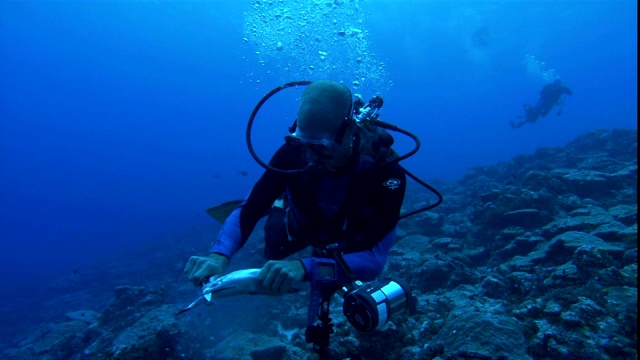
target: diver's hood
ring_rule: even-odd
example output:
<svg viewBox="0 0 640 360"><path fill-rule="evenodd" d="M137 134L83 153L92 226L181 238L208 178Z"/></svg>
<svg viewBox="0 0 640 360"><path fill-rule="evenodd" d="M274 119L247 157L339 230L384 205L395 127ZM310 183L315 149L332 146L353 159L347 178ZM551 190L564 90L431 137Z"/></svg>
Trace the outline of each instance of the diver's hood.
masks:
<svg viewBox="0 0 640 360"><path fill-rule="evenodd" d="M294 135L313 140L320 140L325 139L334 140L340 126L346 121L351 119L352 96L350 90L344 85L337 82L326 80L320 80L310 83L302 94L297 116L297 127Z"/></svg>

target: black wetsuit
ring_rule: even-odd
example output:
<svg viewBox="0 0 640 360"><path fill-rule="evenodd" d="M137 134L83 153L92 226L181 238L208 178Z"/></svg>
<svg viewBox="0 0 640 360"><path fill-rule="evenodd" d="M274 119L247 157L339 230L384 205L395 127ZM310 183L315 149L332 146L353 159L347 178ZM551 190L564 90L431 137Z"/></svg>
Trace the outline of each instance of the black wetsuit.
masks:
<svg viewBox="0 0 640 360"><path fill-rule="evenodd" d="M344 245L344 258L354 274L361 280L368 281L375 279L383 269L389 249L394 241L396 227L406 187L406 176L401 166L395 163L372 167L370 157L363 155L352 158L350 170L332 173L308 171L292 174L266 170L254 186L250 194L226 221L211 251L231 258L245 243L259 220L271 211L282 211L280 218L286 217L287 228L270 225L268 220L265 238L265 254L268 259L281 259L308 246L319 247L335 243ZM271 159L270 166L278 169L289 170L302 169L307 165L300 152L284 143ZM316 267L313 258L301 259L306 271L305 280L310 281L316 276ZM272 209L272 203L284 194L288 209L287 213L277 208ZM338 272L339 283L349 282L346 274Z"/></svg>
<svg viewBox="0 0 640 360"><path fill-rule="evenodd" d="M545 117L550 111L559 101L562 94L566 94L571 95L572 93L571 89L565 86L560 83L551 83L543 87L540 92L540 98L535 105L539 112L540 116Z"/></svg>
<svg viewBox="0 0 640 360"><path fill-rule="evenodd" d="M525 111L525 116L518 116L518 118L523 118L525 119L517 123L514 121L510 121L511 126L514 128L518 128L527 123L535 123L539 117L546 117L553 107L559 103L562 94L572 95L572 90L558 81L545 85L540 92L540 98L534 106L527 105L526 103L524 107Z"/></svg>

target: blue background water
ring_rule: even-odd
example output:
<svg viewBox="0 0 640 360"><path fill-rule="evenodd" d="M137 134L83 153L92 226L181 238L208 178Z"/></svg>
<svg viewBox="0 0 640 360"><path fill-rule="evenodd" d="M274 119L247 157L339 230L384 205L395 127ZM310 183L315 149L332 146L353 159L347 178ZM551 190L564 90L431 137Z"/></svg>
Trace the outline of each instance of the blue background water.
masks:
<svg viewBox="0 0 640 360"><path fill-rule="evenodd" d="M129 253L160 236L211 223L202 210L215 204L245 196L262 171L249 155L244 141L246 122L255 103L269 90L284 81L301 80L300 74L285 71L286 64L271 60L263 64L253 41L246 41L246 14L254 11L249 0L205 2L9 1L0 2L0 267L3 290L22 285L32 287L107 257ZM368 29L367 46L386 65L384 74L390 81L380 88L359 88L366 99L378 92L386 99L381 117L419 135L424 148L404 165L426 179L456 179L472 166L489 165L544 146L562 146L582 133L601 128L637 128L637 6L635 1L380 1L361 2L361 11L370 13L362 25ZM521 112L524 102L534 103L546 77L556 75L574 90L559 118L554 112L534 125L514 130L507 123ZM261 156L266 157L278 145L295 114L295 90L262 109L253 138ZM486 46L473 43L473 32L487 26ZM349 59L330 58L337 67L349 67ZM409 143L398 138L400 149L408 149ZM194 255L207 249L193 248ZM306 79L318 77L310 71Z"/></svg>

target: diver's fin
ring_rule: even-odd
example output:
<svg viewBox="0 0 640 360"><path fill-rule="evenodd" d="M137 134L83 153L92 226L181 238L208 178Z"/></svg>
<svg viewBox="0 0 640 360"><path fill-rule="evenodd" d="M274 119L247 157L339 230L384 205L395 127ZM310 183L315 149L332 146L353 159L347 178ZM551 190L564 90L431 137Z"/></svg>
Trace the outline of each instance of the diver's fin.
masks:
<svg viewBox="0 0 640 360"><path fill-rule="evenodd" d="M218 222L223 223L226 219L244 200L232 200L212 207L207 209L206 208L206 213Z"/></svg>

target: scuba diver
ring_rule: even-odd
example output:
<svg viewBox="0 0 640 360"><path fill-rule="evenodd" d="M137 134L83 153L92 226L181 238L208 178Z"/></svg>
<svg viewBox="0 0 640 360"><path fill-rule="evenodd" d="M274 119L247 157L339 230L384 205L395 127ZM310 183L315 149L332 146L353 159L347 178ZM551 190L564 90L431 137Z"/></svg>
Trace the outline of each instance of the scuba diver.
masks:
<svg viewBox="0 0 640 360"><path fill-rule="evenodd" d="M525 119L517 123L514 120L510 121L510 125L514 128L518 128L527 123L535 123L539 117L545 117L551 110L555 106L561 104L561 98L562 94L572 95L572 90L563 84L560 79L556 79L553 83L548 84L543 87L540 92L540 98L534 106L528 104L524 104L525 116L520 115L518 118ZM562 107L557 113L558 117L562 112Z"/></svg>
<svg viewBox="0 0 640 360"><path fill-rule="evenodd" d="M328 352L329 336L333 331L329 310L329 300L336 291L345 297L344 314L359 331L371 331L384 325L392 314L403 310L411 293L403 282L389 279L378 283L376 279L382 272L396 236L396 229L405 193L407 176L417 179L398 163L419 149L419 141L413 152L402 157L390 149L394 139L384 130L364 123L365 117L387 125L390 130L404 132L377 119L376 111L382 106L382 98L374 97L367 106L360 98L353 103L351 91L343 84L327 80L290 83L273 90L254 109L247 131L247 140L251 154L266 170L243 201L221 204L226 208L235 207L225 221L208 256L191 256L183 271L194 285L206 287L210 279L220 279L233 256L246 242L258 221L266 215L264 256L268 261L261 269L236 281L247 284L252 280L248 276L255 276L264 292L274 295L288 294L295 285L305 282L311 283L309 311L305 338L321 356ZM267 164L261 161L254 152L250 140L250 129L257 110L271 96L283 88L307 84L299 102L297 117L283 143ZM312 256L293 259L287 257L309 247L313 248ZM383 314L377 315L380 305L387 307ZM383 288L385 296L371 295ZM432 187L440 200L429 208L437 206L443 199ZM216 291L215 286L204 295ZM363 282L374 283L365 286Z"/></svg>

